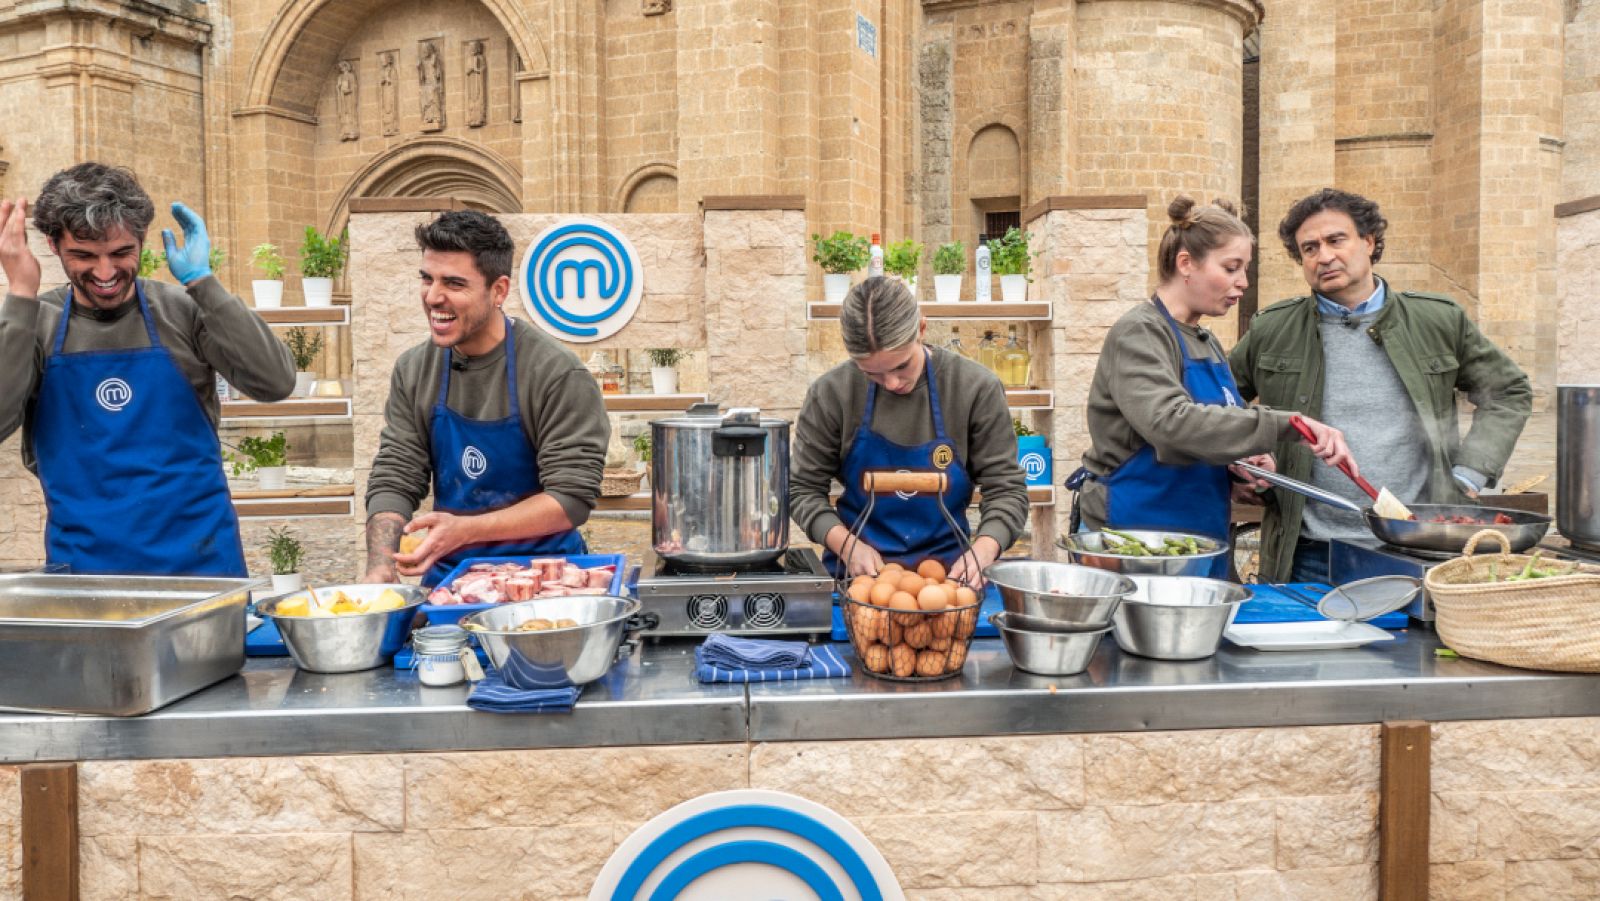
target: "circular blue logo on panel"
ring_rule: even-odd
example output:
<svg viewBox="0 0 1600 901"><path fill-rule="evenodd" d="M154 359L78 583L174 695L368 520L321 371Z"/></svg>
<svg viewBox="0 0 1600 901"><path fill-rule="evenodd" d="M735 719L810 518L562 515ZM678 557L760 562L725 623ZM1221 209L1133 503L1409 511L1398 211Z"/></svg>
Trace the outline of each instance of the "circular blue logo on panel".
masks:
<svg viewBox="0 0 1600 901"><path fill-rule="evenodd" d="M1028 452L1021 456L1020 462L1025 471L1026 477L1031 480L1037 480L1046 474L1048 462L1043 454L1035 452Z"/></svg>
<svg viewBox="0 0 1600 901"><path fill-rule="evenodd" d="M569 342L593 342L612 336L631 320L642 298L642 271L636 251L624 235L604 223L588 219L566 219L542 232L533 240L523 258L520 276L524 303L531 320L556 338Z"/></svg>

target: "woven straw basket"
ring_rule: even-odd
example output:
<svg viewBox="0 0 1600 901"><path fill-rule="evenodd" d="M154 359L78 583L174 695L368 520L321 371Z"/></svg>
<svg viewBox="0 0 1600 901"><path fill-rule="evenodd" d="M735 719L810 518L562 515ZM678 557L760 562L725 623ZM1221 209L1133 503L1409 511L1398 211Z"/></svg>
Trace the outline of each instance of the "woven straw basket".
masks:
<svg viewBox="0 0 1600 901"><path fill-rule="evenodd" d="M605 469L603 473L600 495L604 497L624 497L635 493L640 490L640 486L644 475L643 471L615 469Z"/></svg>
<svg viewBox="0 0 1600 901"><path fill-rule="evenodd" d="M1502 578L1525 567L1532 556L1508 553L1503 536L1492 529L1474 534L1463 550L1463 556L1428 570L1425 585L1436 611L1436 628L1442 641L1461 655L1521 668L1578 672L1600 672L1600 567L1579 564L1572 574L1512 582L1488 582L1492 570ZM1475 555L1479 541L1494 538L1501 544L1500 553ZM1549 560L1560 567L1573 565Z"/></svg>

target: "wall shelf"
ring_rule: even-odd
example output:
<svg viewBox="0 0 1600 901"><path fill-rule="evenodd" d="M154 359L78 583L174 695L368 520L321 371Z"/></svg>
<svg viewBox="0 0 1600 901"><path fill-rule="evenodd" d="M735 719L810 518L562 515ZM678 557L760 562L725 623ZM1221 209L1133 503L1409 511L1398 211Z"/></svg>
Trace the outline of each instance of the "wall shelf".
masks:
<svg viewBox="0 0 1600 901"><path fill-rule="evenodd" d="M1051 303L1043 301L1017 303L964 301L955 303L919 302L918 306L926 318L937 320L1024 321L1051 321L1053 313ZM838 319L842 305L818 302L808 303L808 320L821 320Z"/></svg>
<svg viewBox="0 0 1600 901"><path fill-rule="evenodd" d="M1030 389L1005 389L1008 406L1013 410L1050 410L1054 408L1054 390Z"/></svg>
<svg viewBox="0 0 1600 901"><path fill-rule="evenodd" d="M651 492L647 490L624 496L610 497L602 496L597 500L596 511L616 512L621 511L648 511L651 507Z"/></svg>
<svg viewBox="0 0 1600 901"><path fill-rule="evenodd" d="M264 519L337 516L351 518L354 514L354 485L318 485L271 490L257 489L236 489L231 492L235 510L241 519Z"/></svg>
<svg viewBox="0 0 1600 901"><path fill-rule="evenodd" d="M705 402L707 399L705 394L674 394L668 395L646 394L611 394L603 396L606 411L616 413L646 413L679 414L684 412L693 404Z"/></svg>
<svg viewBox="0 0 1600 901"><path fill-rule="evenodd" d="M348 421L352 419L352 398L293 398L273 403L264 403L253 401L230 401L222 403L222 418L224 423L234 424L269 419L301 419L313 421Z"/></svg>
<svg viewBox="0 0 1600 901"><path fill-rule="evenodd" d="M263 309L251 307L268 325L302 326L326 326L345 325L349 324L350 310L349 306L336 305L329 307L282 307Z"/></svg>

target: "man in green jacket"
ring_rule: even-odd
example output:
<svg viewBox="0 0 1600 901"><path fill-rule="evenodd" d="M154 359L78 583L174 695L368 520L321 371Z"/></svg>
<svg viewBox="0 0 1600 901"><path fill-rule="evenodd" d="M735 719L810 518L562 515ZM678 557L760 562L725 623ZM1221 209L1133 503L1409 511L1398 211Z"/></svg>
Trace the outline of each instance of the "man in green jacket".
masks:
<svg viewBox="0 0 1600 901"><path fill-rule="evenodd" d="M1371 271L1383 254L1386 223L1374 201L1344 191L1324 189L1295 203L1278 227L1279 239L1301 267L1312 294L1279 302L1259 312L1229 359L1244 400L1304 413L1343 431L1364 476L1410 503L1462 503L1499 478L1530 413L1533 394L1526 373L1480 332L1464 311L1445 295L1397 290ZM1372 539L1361 516L1276 489L1263 517L1260 574L1263 581L1327 581L1328 542L1335 538ZM1371 501L1343 475L1318 461L1297 441L1282 441L1276 449L1278 470L1363 504ZM1465 392L1475 408L1471 429L1462 440L1457 418L1457 392Z"/></svg>

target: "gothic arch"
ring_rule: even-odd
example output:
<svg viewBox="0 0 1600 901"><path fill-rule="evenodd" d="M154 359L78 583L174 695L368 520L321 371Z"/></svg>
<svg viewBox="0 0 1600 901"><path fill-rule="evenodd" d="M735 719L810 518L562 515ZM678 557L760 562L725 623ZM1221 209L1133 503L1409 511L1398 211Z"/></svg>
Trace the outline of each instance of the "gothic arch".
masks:
<svg viewBox="0 0 1600 901"><path fill-rule="evenodd" d="M678 171L674 165L662 162L657 162L644 165L635 170L624 179L612 198L612 209L618 212L626 212L631 198L640 187L658 180L670 180L675 186L678 181Z"/></svg>
<svg viewBox="0 0 1600 901"><path fill-rule="evenodd" d="M414 140L377 155L353 175L335 199L327 228L336 233L348 219L350 199L369 196L440 197L447 196L459 199L471 207L494 213L522 213L520 194L522 174L516 167L502 157L479 145L449 137L436 136Z"/></svg>
<svg viewBox="0 0 1600 901"><path fill-rule="evenodd" d="M266 27L263 40L252 59L246 81L244 106L248 109L272 108L313 117L325 74L333 68L344 39L365 19L384 10L387 0L289 0ZM543 39L523 14L523 6L513 0L477 0L494 15L511 39L528 71L548 70L548 57Z"/></svg>

